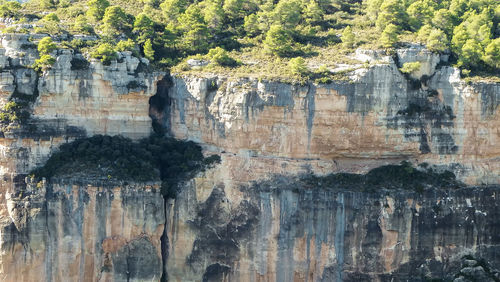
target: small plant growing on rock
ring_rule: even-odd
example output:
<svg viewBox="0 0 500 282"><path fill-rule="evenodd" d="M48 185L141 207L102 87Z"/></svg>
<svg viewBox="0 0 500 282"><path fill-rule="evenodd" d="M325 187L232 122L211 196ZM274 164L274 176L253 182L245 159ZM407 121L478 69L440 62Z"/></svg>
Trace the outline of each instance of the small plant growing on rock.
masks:
<svg viewBox="0 0 500 282"><path fill-rule="evenodd" d="M32 67L33 67L34 70L38 72L44 72L52 67L52 66L56 61L56 59L50 55L43 55L38 59L36 60Z"/></svg>
<svg viewBox="0 0 500 282"><path fill-rule="evenodd" d="M417 61L415 62L410 62L404 63L402 68L400 68L400 70L402 73L409 74L413 73L417 71L421 68L421 63Z"/></svg>

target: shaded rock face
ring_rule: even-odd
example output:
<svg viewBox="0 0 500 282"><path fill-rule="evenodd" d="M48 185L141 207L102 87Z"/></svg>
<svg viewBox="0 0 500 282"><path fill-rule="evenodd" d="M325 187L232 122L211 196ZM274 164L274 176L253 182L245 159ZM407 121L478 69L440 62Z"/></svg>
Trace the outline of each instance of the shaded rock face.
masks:
<svg viewBox="0 0 500 282"><path fill-rule="evenodd" d="M158 281L162 273L162 264L160 240L165 221L163 200L159 194L158 187L134 186L110 188L86 186L82 187L67 185L51 185L40 188L32 187L12 199L19 213L28 213L23 224L17 226L13 223L3 226L0 230L1 245L0 258L2 269L0 276L2 281Z"/></svg>
<svg viewBox="0 0 500 282"><path fill-rule="evenodd" d="M453 279L460 269L461 257L470 254L483 258L492 265L499 265L500 261L496 254L500 249L500 225L496 219L500 214L500 208L497 202L500 187L470 188L455 190L428 190L420 194L412 191L381 191L373 193L336 190L330 190L325 187L304 187L290 178L281 177L235 190L217 185L211 192L201 185L204 179L197 179L187 184L167 214L170 245L167 267L170 281L422 281L433 278ZM206 277L218 277L211 280Z"/></svg>
<svg viewBox="0 0 500 282"><path fill-rule="evenodd" d="M264 159L289 160L288 164L296 161L307 163L313 171L320 172L328 165L330 171L365 172L375 166L408 159L416 163L426 162L446 166L457 174L461 180L471 184L499 183L500 165L497 160L500 155L498 127L500 89L498 84L478 83L468 85L460 79L459 71L451 67L437 67L440 57L424 50L410 48L398 51L398 62L425 61L421 75L418 80L407 77L400 73L398 66L391 57L381 57L388 63L376 65L368 69L359 69L350 74L352 82L336 82L326 85L308 84L304 86L267 81L251 78L173 76L173 85L169 88L170 117L166 126L174 137L191 139L237 155L243 158L254 157ZM369 53L361 55L376 57L382 55Z"/></svg>

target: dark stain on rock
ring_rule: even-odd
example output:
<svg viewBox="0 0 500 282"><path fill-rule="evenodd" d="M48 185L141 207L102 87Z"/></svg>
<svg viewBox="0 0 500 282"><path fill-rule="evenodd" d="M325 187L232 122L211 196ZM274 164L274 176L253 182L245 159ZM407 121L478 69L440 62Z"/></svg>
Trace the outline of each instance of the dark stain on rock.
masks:
<svg viewBox="0 0 500 282"><path fill-rule="evenodd" d="M209 261L223 265L232 265L235 260L239 257L240 246L241 240L248 240L256 222L259 214L259 208L245 199L235 208L231 208L222 187L215 187L207 200L198 207L197 218L191 224L199 231L199 235L195 241L192 252L187 259L187 264L196 269L203 270L205 261Z"/></svg>

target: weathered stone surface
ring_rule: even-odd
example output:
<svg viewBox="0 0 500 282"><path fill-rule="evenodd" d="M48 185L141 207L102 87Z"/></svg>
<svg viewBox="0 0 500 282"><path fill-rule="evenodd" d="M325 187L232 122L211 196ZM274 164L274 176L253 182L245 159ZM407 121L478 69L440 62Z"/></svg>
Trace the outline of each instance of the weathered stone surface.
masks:
<svg viewBox="0 0 500 282"><path fill-rule="evenodd" d="M317 186L303 187L291 178L279 177L238 189L233 189L220 184L210 187L206 182L215 179L212 171L203 177L197 178L186 185L167 213L170 249L167 264L169 281L202 281L207 275L219 277L216 281L263 281L423 281L427 278L442 278L453 279L460 268L460 260L465 255L476 255L483 258L492 265L499 265L497 253L500 249L499 225L496 219L500 214L500 209L496 200L499 195L500 187L440 191L431 189L420 194L412 191L394 191L362 192L335 190ZM475 267L475 276L482 277Z"/></svg>
<svg viewBox="0 0 500 282"><path fill-rule="evenodd" d="M24 226L6 225L0 229L0 261L1 265L0 280L5 281L158 281L162 271L160 237L163 231L165 219L163 200L158 191L158 186L132 185L124 187L96 187L92 186L82 187L60 184L42 188L32 187L33 192L26 191L13 197L12 201L19 213L26 212Z"/></svg>
<svg viewBox="0 0 500 282"><path fill-rule="evenodd" d="M440 67L427 79L420 81L408 81L399 71L395 63L376 65L368 69L359 69L352 73L353 82L337 82L326 85L309 84L302 86L260 80L256 78L235 78L220 76L174 76L172 86L169 90L169 117L166 126L175 137L193 140L245 158L249 155L263 159L274 158L291 162L317 160L328 165L335 171L345 170L355 172L362 172L372 167L363 165L366 159L379 164L409 159L416 163L426 162L447 167L452 170L463 180L470 184L499 183L500 167L500 138L498 132L500 89L498 84L478 83L468 85L460 79L458 70L450 67ZM352 167L340 167L336 170L337 163L352 162ZM414 55L402 52L402 58L416 59ZM312 166L313 171L323 171L320 167ZM435 64L434 60L428 67L430 72Z"/></svg>

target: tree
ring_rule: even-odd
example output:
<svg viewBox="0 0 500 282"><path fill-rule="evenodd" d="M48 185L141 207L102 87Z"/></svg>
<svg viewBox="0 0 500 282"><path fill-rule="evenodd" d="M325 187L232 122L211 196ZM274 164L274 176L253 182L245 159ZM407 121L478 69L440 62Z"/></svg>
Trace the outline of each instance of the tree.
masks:
<svg viewBox="0 0 500 282"><path fill-rule="evenodd" d="M469 34L465 28L464 24L460 24L460 25L454 28L452 41L451 42L452 50L457 53L460 53L463 47L469 38Z"/></svg>
<svg viewBox="0 0 500 282"><path fill-rule="evenodd" d="M183 32L182 36L181 41L185 49L189 50L196 53L206 52L208 48L209 44L209 31L200 8L198 5L190 5L183 14L178 17L179 27Z"/></svg>
<svg viewBox="0 0 500 282"><path fill-rule="evenodd" d="M88 23L87 18L83 15L79 15L75 20L73 27L73 31L84 34L91 34L94 32L92 26Z"/></svg>
<svg viewBox="0 0 500 282"><path fill-rule="evenodd" d="M432 19L432 25L437 28L443 30L447 35L451 35L453 28L454 24L453 23L453 17L451 13L446 9L441 9L436 12L435 13L433 18Z"/></svg>
<svg viewBox="0 0 500 282"><path fill-rule="evenodd" d="M271 26L267 33L266 32L266 37L263 43L267 51L276 55L281 56L288 56L293 52L292 43L293 42L289 32L280 25L274 24L276 25Z"/></svg>
<svg viewBox="0 0 500 282"><path fill-rule="evenodd" d="M402 26L406 22L407 16L405 11L404 4L402 0L384 0L381 7L380 6L380 11L377 18L376 25L379 30L384 30L388 24L393 24L397 26Z"/></svg>
<svg viewBox="0 0 500 282"><path fill-rule="evenodd" d="M14 1L10 1L6 3L5 3L0 6L0 17L9 18L17 18L19 15L19 11L20 11L22 7L18 2Z"/></svg>
<svg viewBox="0 0 500 282"><path fill-rule="evenodd" d="M33 69L38 72L43 72L49 69L56 61L56 59L50 55L46 54L44 55L42 55L39 59L35 60L35 62L33 66Z"/></svg>
<svg viewBox="0 0 500 282"><path fill-rule="evenodd" d="M207 24L207 27L213 31L217 33L221 31L222 31L225 18L224 9L223 11L222 4L222 0L210 0L206 1L206 6L204 10L203 9L204 16L204 20Z"/></svg>
<svg viewBox="0 0 500 282"><path fill-rule="evenodd" d="M421 69L421 63L417 61L414 62L408 62L404 63L402 68L400 68L400 71L403 73L410 74L415 72Z"/></svg>
<svg viewBox="0 0 500 282"><path fill-rule="evenodd" d="M370 19L370 20L375 22L377 20L379 11L381 6L384 1L385 0L367 0L366 2L367 4L366 13Z"/></svg>
<svg viewBox="0 0 500 282"><path fill-rule="evenodd" d="M136 44L133 40L129 39L125 40L122 40L117 43L115 50L119 52L128 51L130 51L134 53L136 52ZM136 53L135 55L137 55Z"/></svg>
<svg viewBox="0 0 500 282"><path fill-rule="evenodd" d="M393 24L388 24L390 25L387 25L382 33L380 40L383 47L388 48L393 47L394 44L397 43L398 39L398 33L399 31L397 26Z"/></svg>
<svg viewBox="0 0 500 282"><path fill-rule="evenodd" d="M100 59L101 61L104 65L108 65L110 64L112 60L116 59L117 57L116 51L114 50L112 45L108 43L101 43L91 54L92 59L93 58Z"/></svg>
<svg viewBox="0 0 500 282"><path fill-rule="evenodd" d="M289 61L288 65L292 74L301 76L307 74L308 70L307 65L306 67L305 60L301 57L295 57L297 58L293 58Z"/></svg>
<svg viewBox="0 0 500 282"><path fill-rule="evenodd" d="M296 0L281 0L276 6L273 12L274 21L281 24L284 28L289 29L293 29L300 23L301 17L302 7L300 1Z"/></svg>
<svg viewBox="0 0 500 282"><path fill-rule="evenodd" d="M351 48L354 46L355 40L355 36L350 26L347 26L344 30L341 38L342 42L346 47Z"/></svg>
<svg viewBox="0 0 500 282"><path fill-rule="evenodd" d="M485 49L485 53L483 59L490 67L500 69L500 38L495 38L497 39L492 40Z"/></svg>
<svg viewBox="0 0 500 282"><path fill-rule="evenodd" d="M480 62L480 60L482 56L482 49L479 43L476 39L470 39L466 41L466 42L463 46L461 52L460 51L458 62L459 66L463 66L469 68L474 68L478 66Z"/></svg>
<svg viewBox="0 0 500 282"><path fill-rule="evenodd" d="M87 2L88 7L87 14L89 18L89 20L96 22L102 19L105 13L105 10L109 7L110 3L106 0L91 0Z"/></svg>
<svg viewBox="0 0 500 282"><path fill-rule="evenodd" d="M438 52L442 52L448 49L448 40L446 35L442 30L438 29L433 29L430 33L427 42L427 48L432 51Z"/></svg>
<svg viewBox="0 0 500 282"><path fill-rule="evenodd" d="M244 28L247 34L252 37L258 35L260 32L258 21L258 17L257 14L251 14L247 16L246 16L244 20Z"/></svg>
<svg viewBox="0 0 500 282"><path fill-rule="evenodd" d="M130 26L127 16L120 6L111 6L105 9L105 13L103 19L102 31L103 31L105 35L113 37L114 36L118 36L121 32L125 32Z"/></svg>
<svg viewBox="0 0 500 282"><path fill-rule="evenodd" d="M428 24L426 24L420 28L418 32L417 37L420 42L422 42L426 43L432 30L432 26Z"/></svg>
<svg viewBox="0 0 500 282"><path fill-rule="evenodd" d="M134 33L138 36L137 39L139 43L143 43L144 42L148 39L150 39L154 37L154 23L146 14L142 13L140 13L135 19L133 27L133 33Z"/></svg>
<svg viewBox="0 0 500 282"><path fill-rule="evenodd" d="M234 67L239 63L234 59L230 57L226 50L225 50L220 47L216 47L209 50L207 56L211 62L212 63L222 66Z"/></svg>
<svg viewBox="0 0 500 282"><path fill-rule="evenodd" d="M152 62L153 61L154 61L155 52L152 44L151 39L148 39L144 44L144 54L146 58Z"/></svg>
<svg viewBox="0 0 500 282"><path fill-rule="evenodd" d="M410 5L407 10L407 13L409 17L409 24L412 29L416 31L424 24L429 23L434 13L435 5L434 1L428 0L417 0Z"/></svg>
<svg viewBox="0 0 500 282"><path fill-rule="evenodd" d="M322 21L323 19L324 12L316 1L312 0L306 5L304 12L304 17L307 23L310 24L315 24Z"/></svg>
<svg viewBox="0 0 500 282"><path fill-rule="evenodd" d="M240 18L244 16L243 6L244 2L243 0L225 0L224 2L223 9L225 13L230 20L234 20Z"/></svg>
<svg viewBox="0 0 500 282"><path fill-rule="evenodd" d="M40 4L41 8L46 9L54 9L57 5L59 1L53 0L40 0Z"/></svg>
<svg viewBox="0 0 500 282"><path fill-rule="evenodd" d="M45 55L49 54L57 48L56 44L53 42L51 37L45 37L41 39L38 44L38 50L40 54L41 55Z"/></svg>
<svg viewBox="0 0 500 282"><path fill-rule="evenodd" d="M179 16L185 12L188 5L187 1L185 0L165 0L161 5L160 3L160 7L163 12L166 19L168 23L176 23Z"/></svg>

